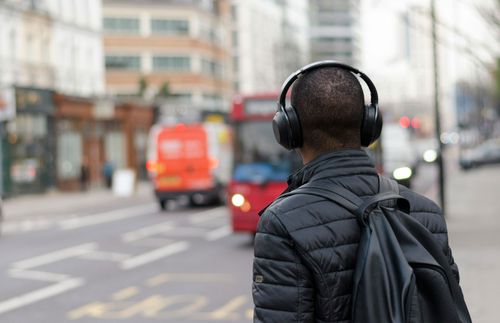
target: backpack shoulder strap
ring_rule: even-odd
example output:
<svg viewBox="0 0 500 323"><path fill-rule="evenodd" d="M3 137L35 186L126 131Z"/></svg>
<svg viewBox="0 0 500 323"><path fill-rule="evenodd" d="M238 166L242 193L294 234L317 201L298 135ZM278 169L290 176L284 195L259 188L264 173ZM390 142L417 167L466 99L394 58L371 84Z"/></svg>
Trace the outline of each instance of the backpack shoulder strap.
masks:
<svg viewBox="0 0 500 323"><path fill-rule="evenodd" d="M410 204L408 200L400 195L399 185L396 181L383 176L378 173L379 183L379 195L388 194L392 193L398 196L394 200L395 203L391 206L397 205L398 209L408 214L410 213Z"/></svg>
<svg viewBox="0 0 500 323"><path fill-rule="evenodd" d="M404 210L409 209L409 205L407 201L398 194L391 191L389 191L377 194L365 200L364 200L352 192L338 185L333 184L329 182L315 181L306 184L290 192L280 196L280 198L298 194L307 194L322 197L338 204L357 216L358 220L362 223L365 223L365 216L380 202L391 200L396 200L398 205Z"/></svg>
<svg viewBox="0 0 500 323"><path fill-rule="evenodd" d="M393 192L397 194L400 194L399 185L395 180L390 179L379 174L378 173L379 183L379 193L386 192Z"/></svg>

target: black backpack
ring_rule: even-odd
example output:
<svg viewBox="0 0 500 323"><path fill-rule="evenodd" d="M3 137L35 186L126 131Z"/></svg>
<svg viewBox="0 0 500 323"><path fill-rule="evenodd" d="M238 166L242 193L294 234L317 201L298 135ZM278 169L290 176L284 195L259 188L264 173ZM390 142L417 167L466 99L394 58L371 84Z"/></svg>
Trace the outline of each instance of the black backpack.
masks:
<svg viewBox="0 0 500 323"><path fill-rule="evenodd" d="M364 200L341 186L332 186L331 182L316 181L308 183L285 195L305 194L319 196L335 202L353 213L357 218L361 228L361 238L358 249L358 256L353 278L352 322L358 323L412 323L416 322L435 323L465 323L472 322L461 290L447 259L430 232L419 222L409 215L410 203L399 194L399 186L395 181L379 176L380 189L378 194Z"/></svg>

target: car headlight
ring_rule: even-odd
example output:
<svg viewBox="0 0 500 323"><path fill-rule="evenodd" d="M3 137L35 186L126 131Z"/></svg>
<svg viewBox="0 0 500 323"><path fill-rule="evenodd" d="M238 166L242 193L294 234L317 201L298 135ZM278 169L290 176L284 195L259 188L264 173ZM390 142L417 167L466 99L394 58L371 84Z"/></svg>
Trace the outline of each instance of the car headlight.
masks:
<svg viewBox="0 0 500 323"><path fill-rule="evenodd" d="M437 152L433 149L429 149L424 152L423 157L424 161L428 163L432 163L432 162L436 161L436 160L438 156Z"/></svg>
<svg viewBox="0 0 500 323"><path fill-rule="evenodd" d="M407 167L402 167L398 168L393 171L393 175L394 179L398 180L402 180L410 178L412 176L412 172L411 168Z"/></svg>
<svg viewBox="0 0 500 323"><path fill-rule="evenodd" d="M236 207L242 207L245 203L245 198L242 194L236 193L231 198L231 203Z"/></svg>

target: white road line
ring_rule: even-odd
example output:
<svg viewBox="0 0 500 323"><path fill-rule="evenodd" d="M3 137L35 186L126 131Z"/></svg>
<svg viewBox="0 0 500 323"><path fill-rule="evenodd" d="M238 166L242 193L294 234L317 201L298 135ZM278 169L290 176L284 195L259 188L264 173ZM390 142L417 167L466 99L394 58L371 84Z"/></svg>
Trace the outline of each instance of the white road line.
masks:
<svg viewBox="0 0 500 323"><path fill-rule="evenodd" d="M20 308L45 299L52 297L65 292L79 287L83 285L84 281L81 279L70 279L53 285L30 292L20 296L9 299L0 303L0 314L1 314Z"/></svg>
<svg viewBox="0 0 500 323"><path fill-rule="evenodd" d="M122 269L127 270L135 268L158 260L169 256L183 251L189 248L189 242L182 241L148 252L143 254L126 260L122 262L121 267Z"/></svg>
<svg viewBox="0 0 500 323"><path fill-rule="evenodd" d="M202 228L192 227L176 227L175 230L168 232L167 236L170 237L196 237L203 236L206 231L206 230Z"/></svg>
<svg viewBox="0 0 500 323"><path fill-rule="evenodd" d="M2 231L11 233L16 232L27 232L31 231L47 229L48 228L53 224L47 220L25 220L25 221L10 223L5 223L2 228Z"/></svg>
<svg viewBox="0 0 500 323"><path fill-rule="evenodd" d="M214 241L230 235L232 231L230 226L228 225L226 225L215 230L208 232L205 237L207 241Z"/></svg>
<svg viewBox="0 0 500 323"><path fill-rule="evenodd" d="M151 248L152 247L156 248L165 246L171 243L176 242L171 239L169 239L162 237L148 237L134 242L134 246L139 246Z"/></svg>
<svg viewBox="0 0 500 323"><path fill-rule="evenodd" d="M165 222L167 223L157 224L132 231L126 233L122 235L122 241L127 242L131 242L139 240L150 236L169 231L173 229L171 222Z"/></svg>
<svg viewBox="0 0 500 323"><path fill-rule="evenodd" d="M227 216L226 212L223 212L225 209L224 205L216 208L201 212L194 215L190 216L189 221L193 224L199 224L201 223L210 221L217 218Z"/></svg>
<svg viewBox="0 0 500 323"><path fill-rule="evenodd" d="M156 204L152 203L148 204L110 211L76 218L67 220L60 221L59 226L64 230L71 230L94 225L99 224L107 223L111 222L144 215L145 214L154 212L156 209Z"/></svg>
<svg viewBox="0 0 500 323"><path fill-rule="evenodd" d="M126 259L130 258L130 255L122 253L113 252L99 251L92 251L79 257L80 258L88 260L107 261L120 262Z"/></svg>
<svg viewBox="0 0 500 323"><path fill-rule="evenodd" d="M16 262L11 266L19 269L28 269L55 262L65 259L70 258L76 257L90 252L97 247L97 243L86 243L88 244L83 244L49 253L35 257Z"/></svg>
<svg viewBox="0 0 500 323"><path fill-rule="evenodd" d="M13 278L35 280L49 282L60 282L69 279L69 276L62 274L53 273L38 271L28 270L28 271L21 269L10 269L8 273L9 277Z"/></svg>
<svg viewBox="0 0 500 323"><path fill-rule="evenodd" d="M23 217L23 219L18 219L14 217L8 218L5 221L2 226L2 231L8 233L27 232L31 231L42 230L50 228L56 225L56 223L62 220L69 220L78 216L75 214L71 214L67 215L48 215L28 217Z"/></svg>

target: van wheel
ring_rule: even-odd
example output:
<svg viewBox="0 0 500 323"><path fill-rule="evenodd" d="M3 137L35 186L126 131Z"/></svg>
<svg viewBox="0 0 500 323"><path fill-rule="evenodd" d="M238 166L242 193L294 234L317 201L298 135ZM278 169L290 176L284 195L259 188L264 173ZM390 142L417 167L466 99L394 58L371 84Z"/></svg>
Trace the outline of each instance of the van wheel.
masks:
<svg viewBox="0 0 500 323"><path fill-rule="evenodd" d="M189 205L192 207L198 207L207 204L207 202L204 196L200 194L195 194L189 198Z"/></svg>
<svg viewBox="0 0 500 323"><path fill-rule="evenodd" d="M159 205L161 210L164 211L166 210L167 206L167 200L159 200Z"/></svg>

